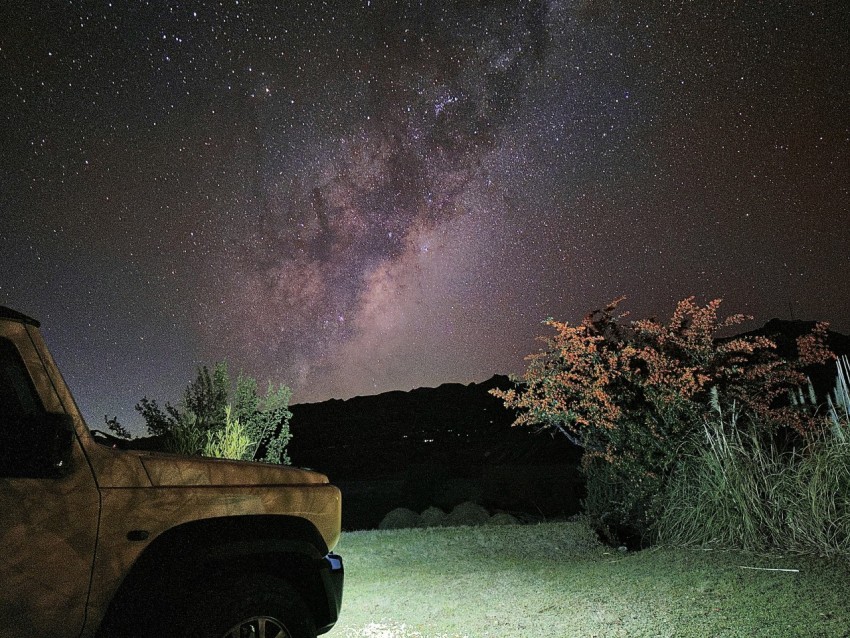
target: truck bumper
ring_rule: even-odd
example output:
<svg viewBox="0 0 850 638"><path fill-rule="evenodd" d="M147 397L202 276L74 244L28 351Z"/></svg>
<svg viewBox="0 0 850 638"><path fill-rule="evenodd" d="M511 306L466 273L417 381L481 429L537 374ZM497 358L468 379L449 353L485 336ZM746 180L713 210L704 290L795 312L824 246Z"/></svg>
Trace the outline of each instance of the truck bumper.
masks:
<svg viewBox="0 0 850 638"><path fill-rule="evenodd" d="M344 571L343 562L341 556L333 553L328 553L324 558L325 565L321 572L322 583L327 596L328 608L328 613L327 622L322 626L317 628L317 634L323 634L329 631L334 625L338 618L342 603L344 579Z"/></svg>

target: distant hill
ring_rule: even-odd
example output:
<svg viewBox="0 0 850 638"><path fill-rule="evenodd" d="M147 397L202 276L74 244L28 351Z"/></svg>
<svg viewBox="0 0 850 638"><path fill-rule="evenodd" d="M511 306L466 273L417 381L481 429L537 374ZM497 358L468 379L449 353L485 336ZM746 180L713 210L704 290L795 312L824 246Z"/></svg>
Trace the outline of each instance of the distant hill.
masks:
<svg viewBox="0 0 850 638"><path fill-rule="evenodd" d="M334 476L362 478L396 474L415 464L437 464L454 468L459 472L483 465L547 464L576 463L581 454L563 438L529 429L512 427L515 414L504 407L503 402L488 393L493 388L508 389L512 384L507 376L496 375L486 381L467 385L448 383L435 388L418 388L408 392L396 391L347 399L293 405L290 429L293 435L289 448L293 463L326 471Z"/></svg>
<svg viewBox="0 0 850 638"><path fill-rule="evenodd" d="M482 383L461 384L449 383L435 387L291 406L290 428L293 435L288 451L294 464L323 471L343 490L343 524L346 529L375 528L386 513L399 506L421 511L433 505L448 510L469 499L494 509L535 517L567 516L577 512L584 490L577 466L582 452L561 436L513 426L514 414L488 392L494 388L507 389L512 384L507 376L497 375Z"/></svg>

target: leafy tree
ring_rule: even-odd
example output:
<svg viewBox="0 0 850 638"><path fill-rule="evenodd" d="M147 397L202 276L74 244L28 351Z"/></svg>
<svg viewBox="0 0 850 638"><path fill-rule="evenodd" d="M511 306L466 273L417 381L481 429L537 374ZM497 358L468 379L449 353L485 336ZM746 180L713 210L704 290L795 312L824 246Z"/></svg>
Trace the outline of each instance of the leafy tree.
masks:
<svg viewBox="0 0 850 638"><path fill-rule="evenodd" d="M153 436L165 436L180 425L181 415L177 408L166 402L164 410L160 408L156 400L148 399L145 395L135 407L135 410L140 413L145 421L149 434Z"/></svg>
<svg viewBox="0 0 850 638"><path fill-rule="evenodd" d="M680 456L711 411L710 398L713 391L738 410L751 414L767 429L791 426L800 437L815 435L824 422L808 412L781 403L780 398L805 381L801 366L826 359L831 355L823 343L827 325L820 323L812 334L798 340L799 359L790 362L775 355L775 343L763 337L744 337L728 340L718 339L718 333L747 319L741 314L718 320L719 299L701 307L691 298L680 301L667 325L651 319L623 323L624 315L614 314L622 298L574 325L549 319L545 323L556 331L553 337L545 338L545 349L528 357L528 368L515 389L491 391L504 400L507 407L520 410L514 425L533 425L552 428L584 448L583 465L588 482L587 513L618 527L626 526L643 535L657 518L656 499Z"/></svg>
<svg viewBox="0 0 850 638"><path fill-rule="evenodd" d="M211 374L207 366L202 366L198 370L196 379L186 387L184 392L183 405L185 411L194 415L196 426L203 431L219 429L226 422L225 412L227 404L230 382L226 362L217 362Z"/></svg>

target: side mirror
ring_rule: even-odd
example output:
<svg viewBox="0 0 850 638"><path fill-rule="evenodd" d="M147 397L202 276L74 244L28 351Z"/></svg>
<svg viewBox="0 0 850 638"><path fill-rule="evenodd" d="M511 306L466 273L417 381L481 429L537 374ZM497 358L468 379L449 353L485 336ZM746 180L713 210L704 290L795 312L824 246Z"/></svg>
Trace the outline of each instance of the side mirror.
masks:
<svg viewBox="0 0 850 638"><path fill-rule="evenodd" d="M64 476L70 471L71 457L74 435L73 420L70 415L63 413L48 413L44 415L45 440L50 442L48 456L44 460L45 471L47 476L57 478Z"/></svg>
<svg viewBox="0 0 850 638"><path fill-rule="evenodd" d="M74 433L72 417L63 413L44 413L37 416L25 417L21 419L5 423L0 436L3 445L0 451L0 477L33 478L60 478L69 472Z"/></svg>

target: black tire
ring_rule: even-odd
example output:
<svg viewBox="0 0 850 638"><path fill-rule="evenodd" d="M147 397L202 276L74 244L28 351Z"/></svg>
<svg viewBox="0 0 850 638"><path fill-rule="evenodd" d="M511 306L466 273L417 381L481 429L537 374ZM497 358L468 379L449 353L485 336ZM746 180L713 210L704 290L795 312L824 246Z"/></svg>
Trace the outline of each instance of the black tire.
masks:
<svg viewBox="0 0 850 638"><path fill-rule="evenodd" d="M199 587L180 619L181 636L195 638L316 638L314 623L305 605L295 591L285 581L264 575L254 575L238 578L218 586L209 581Z"/></svg>

